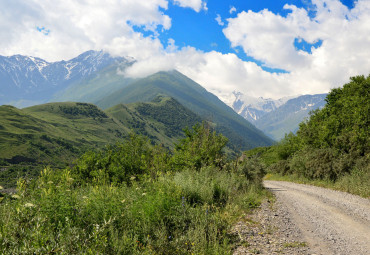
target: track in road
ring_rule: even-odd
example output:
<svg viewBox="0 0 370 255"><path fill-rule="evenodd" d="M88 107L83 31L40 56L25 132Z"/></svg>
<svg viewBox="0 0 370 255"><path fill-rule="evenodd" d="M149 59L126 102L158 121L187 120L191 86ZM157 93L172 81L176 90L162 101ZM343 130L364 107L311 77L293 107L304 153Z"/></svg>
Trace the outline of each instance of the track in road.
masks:
<svg viewBox="0 0 370 255"><path fill-rule="evenodd" d="M278 201L285 205L286 210L288 210L295 225L301 230L303 237L307 242L312 250L317 254L340 254L347 255L352 254L361 255L370 255L370 200L345 193L308 185L277 181L265 181L264 185L275 194Z"/></svg>

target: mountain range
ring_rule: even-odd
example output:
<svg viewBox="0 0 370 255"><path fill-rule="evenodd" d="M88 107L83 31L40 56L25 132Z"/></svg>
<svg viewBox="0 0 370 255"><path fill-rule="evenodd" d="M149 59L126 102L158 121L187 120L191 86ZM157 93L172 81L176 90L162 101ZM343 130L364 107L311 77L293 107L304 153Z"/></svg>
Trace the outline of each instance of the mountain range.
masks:
<svg viewBox="0 0 370 255"><path fill-rule="evenodd" d="M252 98L237 91L232 94L233 102L229 107L194 81L176 71L162 72L140 79L134 79L123 76L124 70L136 61L128 57L114 57L103 51L88 51L68 61L48 62L39 58L19 55L7 57L0 56L0 104L7 104L19 107L24 107L51 102L82 102L95 104L103 110L121 103L149 102L159 95L170 96L201 117L216 124L218 131L225 133L237 150L244 150L259 146L263 146L273 143L264 134L255 128L256 127L273 139L280 140L286 132L294 132L297 128L299 123L307 116L309 111L323 106L325 94L284 98L277 100L258 98ZM240 116L244 117L247 121L243 120Z"/></svg>
<svg viewBox="0 0 370 255"><path fill-rule="evenodd" d="M233 92L233 102L231 106L235 111L249 121L266 134L277 141L282 139L286 134L291 132L295 133L298 129L299 124L306 118L308 118L311 111L321 108L326 104L325 98L328 94L304 95L282 98L278 100L261 98L255 98L245 95L240 92Z"/></svg>
<svg viewBox="0 0 370 255"><path fill-rule="evenodd" d="M55 93L64 89L75 82L80 81L87 77L93 77L101 70L109 66L116 65L127 66L134 60L127 59L122 57L114 57L103 51L88 51L68 61L53 62L51 63L39 58L19 55L9 56L0 56L0 79L1 83L0 90L0 104L10 104L20 107L24 107L47 102Z"/></svg>

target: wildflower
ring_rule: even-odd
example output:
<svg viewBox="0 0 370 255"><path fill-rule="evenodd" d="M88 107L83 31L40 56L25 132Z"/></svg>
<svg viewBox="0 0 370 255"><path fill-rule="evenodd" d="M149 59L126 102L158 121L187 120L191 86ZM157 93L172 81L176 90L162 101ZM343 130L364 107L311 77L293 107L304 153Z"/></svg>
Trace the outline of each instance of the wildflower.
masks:
<svg viewBox="0 0 370 255"><path fill-rule="evenodd" d="M23 206L27 207L32 208L30 207L35 207L35 205L31 203L27 203Z"/></svg>

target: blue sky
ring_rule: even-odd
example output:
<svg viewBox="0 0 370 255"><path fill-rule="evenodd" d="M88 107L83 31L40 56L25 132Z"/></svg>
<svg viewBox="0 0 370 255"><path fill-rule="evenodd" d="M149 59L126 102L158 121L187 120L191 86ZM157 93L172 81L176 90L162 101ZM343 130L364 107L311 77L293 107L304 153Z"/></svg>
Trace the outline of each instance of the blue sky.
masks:
<svg viewBox="0 0 370 255"><path fill-rule="evenodd" d="M162 70L177 69L215 94L227 103L232 101L234 91L241 92L247 96L276 98L301 94L311 94L328 92L331 88L340 86L349 81L349 77L361 74L367 75L370 69L370 0L349 1L345 0L230 0L226 1L206 0L114 0L105 1L87 0L82 1L68 0L61 1L49 0L18 0L16 1L0 1L0 55L8 56L18 54L28 55L42 58L48 61L68 60L88 50L105 50L113 55L128 56L135 59L136 63L122 73L130 77L143 77Z"/></svg>
<svg viewBox="0 0 370 255"><path fill-rule="evenodd" d="M178 47L190 46L205 52L216 51L224 54L231 53L235 54L241 59L245 61L251 61L259 65L265 71L272 73L287 73L288 71L282 69L267 67L264 62L254 58L246 53L239 47L232 47L231 42L224 36L223 29L227 23L227 19L237 17L238 13L251 11L255 12L259 12L266 9L285 18L292 11L284 9L285 4L298 6L297 7L307 9L310 19L315 17L315 9L311 2L307 0L263 0L257 1L235 0L229 0L227 1L207 1L207 9L196 12L190 8L183 8L173 2L169 2L168 9L160 9L169 16L173 18L170 30L164 30L157 35L152 31L147 31L144 27L134 26L134 30L148 36L157 36L165 47L169 44L169 39L173 39ZM312 54L311 47L318 48L323 44L321 39L314 43L309 43L301 38L296 38L293 43L296 49ZM354 7L354 0L340 0L341 3L350 9ZM219 21L215 20L218 16Z"/></svg>
<svg viewBox="0 0 370 255"><path fill-rule="evenodd" d="M169 30L161 32L158 37L163 45L167 45L170 38L175 40L178 47L190 46L206 52L213 51L217 51L225 54L230 53L234 53L241 59L254 62L261 66L265 70L271 72L284 72L284 70L264 67L262 62L255 59L244 52L238 47L232 47L230 42L225 36L222 31L226 23L226 19L236 17L238 13L243 11L247 12L250 10L254 12L258 12L264 9L268 9L274 13L286 16L290 11L282 9L285 4L293 4L299 7L310 9L311 4L306 1L294 0L294 1L272 0L249 1L243 0L230 0L226 1L207 1L207 10L196 12L190 8L183 8L170 1L167 10L162 9L163 12L173 18L171 27ZM155 34L151 31L147 31L142 27L134 26L135 31L141 32L147 36L152 36ZM310 44L304 44L302 48L302 42L301 45L297 45L300 49L309 48ZM223 25L220 25L215 19L219 16ZM342 1L351 6L352 1Z"/></svg>

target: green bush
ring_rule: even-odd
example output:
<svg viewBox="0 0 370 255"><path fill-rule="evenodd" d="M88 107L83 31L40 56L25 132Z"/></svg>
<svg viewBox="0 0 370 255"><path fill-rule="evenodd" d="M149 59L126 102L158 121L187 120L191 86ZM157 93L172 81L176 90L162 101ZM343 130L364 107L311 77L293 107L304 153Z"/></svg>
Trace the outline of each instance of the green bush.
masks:
<svg viewBox="0 0 370 255"><path fill-rule="evenodd" d="M130 184L133 178L140 178L144 175L151 175L153 178L156 174L157 170L164 171L168 168L168 164L169 157L167 152L163 147L150 145L150 144L147 138L135 134L131 134L128 140L123 143L117 143L113 146L108 146L103 150L95 152L96 151L91 151L84 154L77 162L76 166L72 169L73 173L81 182L118 183L123 183Z"/></svg>
<svg viewBox="0 0 370 255"><path fill-rule="evenodd" d="M253 158L246 158L241 162L239 162L237 170L238 173L242 174L242 176L246 178L251 184L258 185L262 185L262 178L265 176L266 172L265 168L256 157L251 157Z"/></svg>
<svg viewBox="0 0 370 255"><path fill-rule="evenodd" d="M216 166L220 168L224 165L225 157L223 150L227 143L227 138L220 134L217 134L215 130L214 132L209 125L205 123L201 125L199 124L194 126L192 130L190 129L186 129L184 130L186 137L179 142L176 146L173 157L173 164L177 169L181 169L185 167L192 168L199 170L202 166Z"/></svg>

